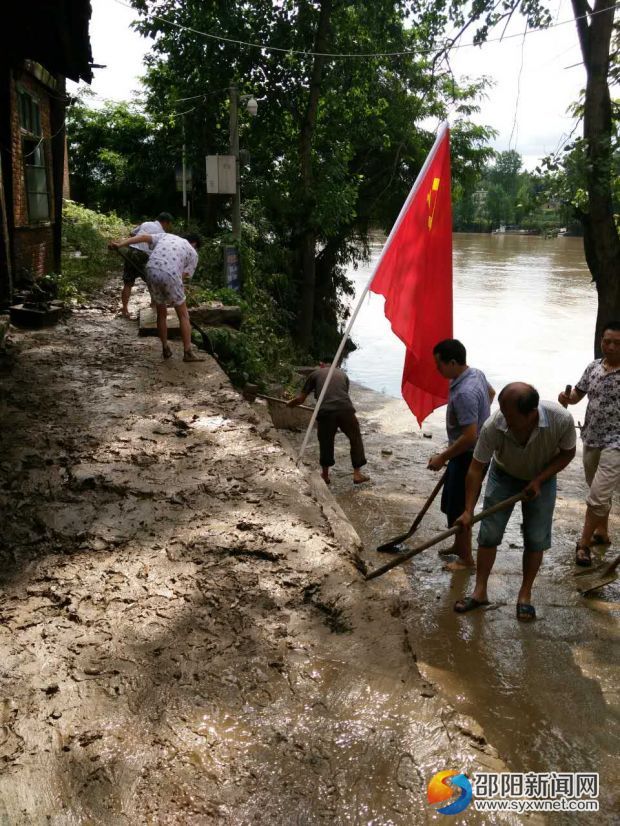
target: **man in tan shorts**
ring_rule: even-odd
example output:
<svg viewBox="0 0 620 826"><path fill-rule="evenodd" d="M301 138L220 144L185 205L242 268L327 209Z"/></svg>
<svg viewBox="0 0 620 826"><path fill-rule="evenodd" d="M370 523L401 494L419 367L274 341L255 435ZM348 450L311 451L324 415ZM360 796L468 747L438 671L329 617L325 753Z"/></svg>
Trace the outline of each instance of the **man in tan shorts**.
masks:
<svg viewBox="0 0 620 826"><path fill-rule="evenodd" d="M595 544L610 545L608 522L613 496L620 488L620 321L611 321L604 327L601 345L603 357L590 363L579 381L570 394L560 393L557 400L564 405L578 403L587 393L588 401L584 425L581 432L583 443L583 461L586 480L589 486L586 515L581 537L576 548L576 564L588 568L592 563L590 545Z"/></svg>

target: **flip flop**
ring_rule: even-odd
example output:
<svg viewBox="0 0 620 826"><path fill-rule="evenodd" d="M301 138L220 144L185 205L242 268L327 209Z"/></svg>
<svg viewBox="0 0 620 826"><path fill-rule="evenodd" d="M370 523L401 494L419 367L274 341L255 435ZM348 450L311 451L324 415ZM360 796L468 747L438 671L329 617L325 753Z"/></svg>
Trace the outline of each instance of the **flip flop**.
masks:
<svg viewBox="0 0 620 826"><path fill-rule="evenodd" d="M517 620L527 622L532 621L536 619L536 612L534 606L530 604L522 603L517 603L516 608L516 612Z"/></svg>
<svg viewBox="0 0 620 826"><path fill-rule="evenodd" d="M370 481L370 477L366 476L361 477L363 478L353 480L354 484L358 485Z"/></svg>
<svg viewBox="0 0 620 826"><path fill-rule="evenodd" d="M454 607L454 611L458 613L465 613L490 604L488 600L478 600L470 596L469 596L455 602Z"/></svg>

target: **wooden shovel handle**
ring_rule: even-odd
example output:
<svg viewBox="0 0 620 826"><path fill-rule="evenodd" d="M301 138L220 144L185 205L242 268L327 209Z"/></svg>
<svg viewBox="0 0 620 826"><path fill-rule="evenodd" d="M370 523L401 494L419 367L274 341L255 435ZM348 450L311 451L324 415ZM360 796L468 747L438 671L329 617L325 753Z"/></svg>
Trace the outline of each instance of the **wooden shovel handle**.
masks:
<svg viewBox="0 0 620 826"><path fill-rule="evenodd" d="M374 579L415 556L432 546L456 534L461 530L461 526L455 526L442 532L433 538L427 541L405 553L400 555L367 574L365 578L367 580ZM521 492L481 512L472 518L472 524L479 522L486 517L512 506L528 497L522 492Z"/></svg>
<svg viewBox="0 0 620 826"><path fill-rule="evenodd" d="M570 394L572 390L572 386L569 384L567 384L564 391L565 395L570 396ZM566 409L568 406L568 404L563 404L563 405Z"/></svg>

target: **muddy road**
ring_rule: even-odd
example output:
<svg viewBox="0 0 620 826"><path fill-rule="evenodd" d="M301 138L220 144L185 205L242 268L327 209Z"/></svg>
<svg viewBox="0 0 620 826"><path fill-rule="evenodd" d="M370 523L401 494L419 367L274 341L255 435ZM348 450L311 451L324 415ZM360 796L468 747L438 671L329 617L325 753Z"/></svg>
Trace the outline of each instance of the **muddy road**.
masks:
<svg viewBox="0 0 620 826"><path fill-rule="evenodd" d="M443 561L434 548L378 579L400 602L402 616L421 671L454 708L476 719L509 767L514 772L589 771L600 772L600 810L597 823L616 823L620 806L617 783L620 748L620 692L618 679L620 660L620 580L586 599L577 594L574 581L574 549L584 511L584 487L580 454L559 478L553 548L547 553L534 588L533 600L539 619L529 625L515 621L516 595L520 581L521 541L519 513L513 513L504 545L500 552L488 586L493 610L460 616L452 611L454 601L471 592L473 577L465 572L453 574L442 570ZM446 442L442 424L424 425L425 438L403 402L357 386L352 394L362 426L372 482L360 491L351 486L347 439L338 436L337 464L330 489L362 538L369 567L378 566L392 557L374 553L375 546L408 529L438 477L426 468L428 458ZM415 535L420 543L446 527L436 501ZM620 521L616 513L611 522L615 545L604 553L607 560L619 553ZM318 451L313 439L305 461L309 467L317 461ZM575 815L553 815L553 822L577 823ZM594 815L583 815L580 822L593 822Z"/></svg>
<svg viewBox="0 0 620 826"><path fill-rule="evenodd" d="M504 767L477 724L445 699L418 669L420 631L406 626L407 601L387 581L365 584L354 564L360 541L323 485L298 470L273 428L243 401L214 362L182 364L178 343L172 360L162 363L156 340L137 338L135 323L114 317L118 284L50 330L12 334L7 353L0 357L0 506L2 510L0 613L0 822L12 824L418 824L437 818L425 803L426 785L433 773L450 765L466 771ZM363 507L373 492L355 491L344 498Z"/></svg>

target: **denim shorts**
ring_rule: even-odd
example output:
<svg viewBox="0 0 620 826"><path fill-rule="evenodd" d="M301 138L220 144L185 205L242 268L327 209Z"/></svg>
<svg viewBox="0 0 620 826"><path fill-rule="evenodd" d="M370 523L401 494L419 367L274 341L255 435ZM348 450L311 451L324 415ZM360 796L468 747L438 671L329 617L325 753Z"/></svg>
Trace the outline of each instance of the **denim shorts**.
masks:
<svg viewBox="0 0 620 826"><path fill-rule="evenodd" d="M523 533L524 547L526 551L537 552L546 550L551 547L552 524L556 495L556 476L542 484L538 498L521 503L523 519ZM509 475L492 462L487 480L483 508L486 509L518 493L527 486L528 482ZM478 542L480 547L496 547L501 544L506 527L514 506L487 517L481 521Z"/></svg>

